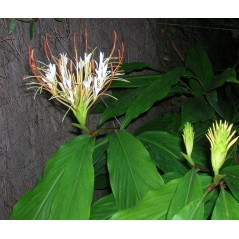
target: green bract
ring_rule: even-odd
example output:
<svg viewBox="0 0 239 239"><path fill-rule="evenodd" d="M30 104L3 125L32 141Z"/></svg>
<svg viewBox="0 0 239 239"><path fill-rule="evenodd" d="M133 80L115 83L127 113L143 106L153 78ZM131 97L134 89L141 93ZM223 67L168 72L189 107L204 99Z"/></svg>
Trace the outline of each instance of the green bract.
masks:
<svg viewBox="0 0 239 239"><path fill-rule="evenodd" d="M238 137L237 137L233 139L232 138L236 131L231 132L231 131L233 124L227 125L229 124L225 121L223 124L220 120L219 125L216 121L212 128L209 128L207 135L206 135L211 145L211 161L213 170L216 177L218 177L219 173L219 171L224 162L225 162L228 151L233 144L237 141Z"/></svg>
<svg viewBox="0 0 239 239"><path fill-rule="evenodd" d="M191 157L192 152L193 148L194 140L194 133L192 125L191 125L188 121L185 125L183 132L183 138L186 149L187 155L186 155L182 153L182 154L193 167L195 164Z"/></svg>

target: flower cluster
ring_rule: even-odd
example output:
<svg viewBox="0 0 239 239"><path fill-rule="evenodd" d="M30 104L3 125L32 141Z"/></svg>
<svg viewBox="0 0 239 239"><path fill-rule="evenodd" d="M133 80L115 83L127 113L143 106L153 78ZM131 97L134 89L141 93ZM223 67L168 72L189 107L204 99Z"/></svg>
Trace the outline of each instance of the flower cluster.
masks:
<svg viewBox="0 0 239 239"><path fill-rule="evenodd" d="M77 119L82 127L85 127L87 115L88 111L101 95L105 94L112 82L112 80L118 79L123 74L118 71L123 58L124 48L123 43L118 51L118 57L113 57L114 52L115 50L117 37L114 31L114 42L112 50L109 56L105 58L104 53L100 52L98 61L94 59L94 51L90 53L85 52L83 59L78 57L75 37L74 39L75 59L73 60L68 58L66 54L60 54L59 60L53 56L48 43L48 37L46 36L44 47L49 63L48 65L41 63L41 67L37 66L34 57L34 50L29 50L29 62L32 72L38 81L38 83L34 82L30 83L37 87L41 91L43 88L52 94L51 100L54 98L72 110Z"/></svg>
<svg viewBox="0 0 239 239"><path fill-rule="evenodd" d="M237 141L238 137L232 139L236 131L231 132L231 130L233 126L233 124L228 125L228 123L226 122L222 123L220 120L219 124L216 122L211 129L210 127L206 136L210 142L211 146L211 157L212 167L215 174L215 175L219 175L219 171L221 167L225 161L228 151L235 142Z"/></svg>

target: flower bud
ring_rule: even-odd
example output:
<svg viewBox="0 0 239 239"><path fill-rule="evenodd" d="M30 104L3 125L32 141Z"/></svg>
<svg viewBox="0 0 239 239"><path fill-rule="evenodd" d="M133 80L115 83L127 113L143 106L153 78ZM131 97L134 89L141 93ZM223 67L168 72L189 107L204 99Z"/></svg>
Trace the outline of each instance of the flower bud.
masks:
<svg viewBox="0 0 239 239"><path fill-rule="evenodd" d="M210 127L206 136L210 142L211 146L211 161L213 170L215 175L214 177L218 178L219 174L219 171L224 162L225 162L228 151L233 144L237 141L238 137L232 139L236 131L231 132L231 131L233 124L227 125L229 124L225 121L223 124L220 120L219 125L216 121L211 129Z"/></svg>
<svg viewBox="0 0 239 239"><path fill-rule="evenodd" d="M185 126L183 130L183 138L187 154L188 155L186 155L182 153L182 154L187 161L193 166L195 165L195 164L192 159L191 156L193 148L194 140L194 133L192 125L188 122L185 125Z"/></svg>

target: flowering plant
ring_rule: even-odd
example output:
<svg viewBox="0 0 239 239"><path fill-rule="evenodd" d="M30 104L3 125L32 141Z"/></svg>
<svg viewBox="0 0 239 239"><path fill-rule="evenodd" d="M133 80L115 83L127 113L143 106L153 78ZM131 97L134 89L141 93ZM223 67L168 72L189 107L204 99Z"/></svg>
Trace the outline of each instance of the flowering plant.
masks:
<svg viewBox="0 0 239 239"><path fill-rule="evenodd" d="M127 73L146 68L155 68L145 63L123 63L124 45L118 50L118 57L113 57L116 46L116 33L114 33L114 43L108 58L101 51L97 61L95 50L89 54L86 50L83 58L79 57L76 48L76 38L74 38L75 60L69 59L66 54L60 54L59 59L53 56L46 36L44 47L49 64L36 63L33 50L29 51L29 62L31 70L37 82L29 83L41 92L43 88L52 94L51 99L56 99L74 113L78 123L74 125L82 129L82 133L60 147L47 163L43 174L35 187L21 197L14 207L10 219L89 219L93 220L104 219L174 219L239 219L239 172L239 166L237 161L236 132L238 132L238 114L231 118L234 124L214 120L228 117L217 102L219 102L215 89L227 81L227 76L230 75L230 82L238 83L232 70L228 70L218 78L213 78L212 68L205 52L198 46L191 48L186 59L185 67L179 67L162 74L133 76ZM170 97L179 93L188 94L187 100L182 104L181 113L164 115L160 119L141 126L133 133L126 131L130 122L149 110L156 102ZM103 128L92 131L87 127L87 116L94 111L102 115L97 126L101 127L108 120L123 115L119 129L114 127L109 131L105 130L103 136L98 134ZM95 189L107 189L108 194L95 201L93 197ZM105 95L104 103L105 109L98 100L101 95ZM211 156L209 150L208 138L211 145ZM186 154L181 152L186 148Z"/></svg>
<svg viewBox="0 0 239 239"><path fill-rule="evenodd" d="M67 107L72 110L79 123L79 127L88 132L90 132L86 126L86 122L88 111L101 95L106 94L106 92L110 86L113 80L119 79L122 74L118 71L123 59L124 49L124 45L122 44L121 49L118 50L118 58L113 57L114 51L115 51L117 36L115 31L114 34L114 42L112 50L108 57L104 58L104 53L100 52L98 62L94 58L95 49L92 53L85 53L83 58L78 59L78 56L75 37L74 41L75 59L73 60L68 58L66 54L60 54L59 60L53 55L48 42L48 36L46 36L44 47L49 64L47 65L42 62L41 67L37 66L34 57L34 50L29 50L29 64L32 71L38 82L31 82L32 85L37 87L41 92L43 88L52 94L51 99L55 99Z"/></svg>

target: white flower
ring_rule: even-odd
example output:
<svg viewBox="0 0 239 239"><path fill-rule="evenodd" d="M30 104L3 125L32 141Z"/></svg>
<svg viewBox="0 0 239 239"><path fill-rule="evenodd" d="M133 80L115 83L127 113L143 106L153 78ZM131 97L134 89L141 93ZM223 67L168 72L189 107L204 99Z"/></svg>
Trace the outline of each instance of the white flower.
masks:
<svg viewBox="0 0 239 239"><path fill-rule="evenodd" d="M51 84L55 82L56 72L56 68L55 64L49 64L48 68L45 72L45 78L42 78L42 82L43 80L46 84L47 82L48 87L51 89L53 89L53 84Z"/></svg>
<svg viewBox="0 0 239 239"><path fill-rule="evenodd" d="M89 65L91 60L92 53L88 54L88 56L85 52L85 58L84 56L85 60L84 61L85 65Z"/></svg>
<svg viewBox="0 0 239 239"><path fill-rule="evenodd" d="M68 58L67 58L66 54L60 54L62 65L64 65L66 67L68 62Z"/></svg>
<svg viewBox="0 0 239 239"><path fill-rule="evenodd" d="M67 68L68 59L65 53L65 56L64 54L60 54L61 59L60 60L60 71L62 78L62 83L61 87L63 91L67 91L66 90L71 88L72 84L71 75L68 69Z"/></svg>
<svg viewBox="0 0 239 239"><path fill-rule="evenodd" d="M96 75L94 83L94 92L96 96L100 93L99 92L103 89L105 83L109 78L110 72L107 71L108 67L109 58L106 58L104 61L104 54L101 52L100 51L99 63L95 61L96 66L95 73Z"/></svg>
<svg viewBox="0 0 239 239"><path fill-rule="evenodd" d="M88 78L83 81L83 84L87 92L88 90L89 92L91 85L92 81L93 83L93 79L92 75L89 75Z"/></svg>
<svg viewBox="0 0 239 239"><path fill-rule="evenodd" d="M60 54L59 58L54 57L51 52L49 47L45 49L49 62L53 61L56 64L49 64L47 69L41 68L36 65L34 57L33 50L29 51L29 61L32 72L37 79L38 80L37 87L42 88L50 92L54 96L52 97L71 109L82 126L85 126L88 111L98 99L100 95L105 94L114 79L119 75L118 71L123 58L124 48L122 43L122 50L118 49L118 59L112 56L115 50L117 37L115 32L114 35L114 44L109 57L104 59L104 55L101 51L97 62L93 57L95 50L90 53L85 52L83 58L78 57L76 46L74 44L75 54L75 59L69 59L66 54ZM48 47L47 37L44 45ZM49 53L53 56L50 60L48 53ZM34 85L36 83L30 83Z"/></svg>

